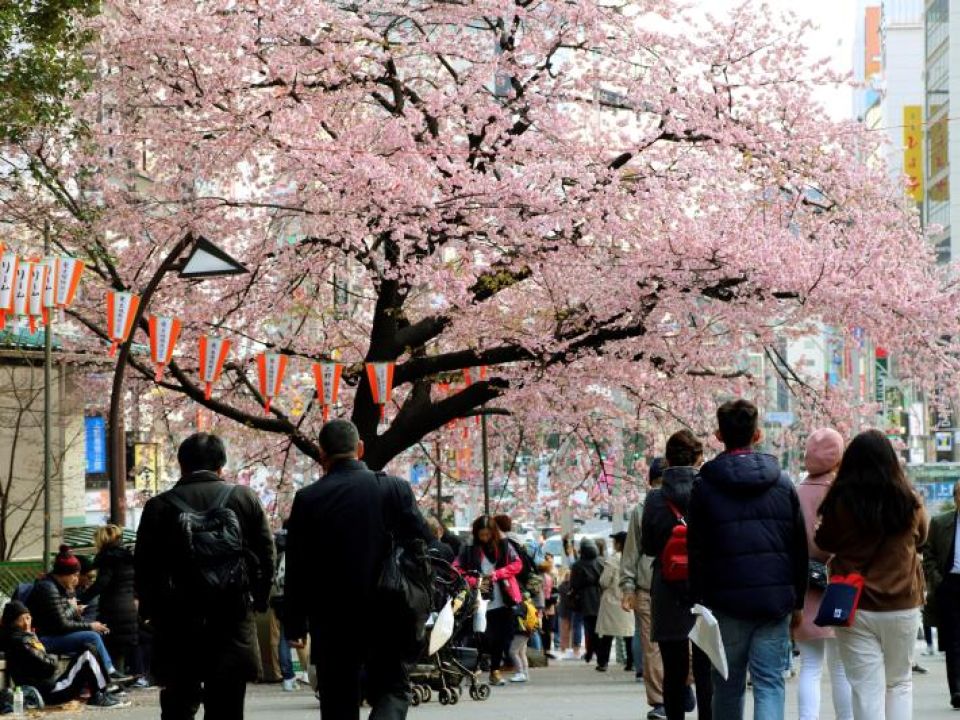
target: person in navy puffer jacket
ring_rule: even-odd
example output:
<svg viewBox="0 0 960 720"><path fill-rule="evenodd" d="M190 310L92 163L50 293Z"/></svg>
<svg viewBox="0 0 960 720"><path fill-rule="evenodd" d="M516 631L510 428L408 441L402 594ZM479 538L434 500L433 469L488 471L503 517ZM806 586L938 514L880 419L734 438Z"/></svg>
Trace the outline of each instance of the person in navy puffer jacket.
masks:
<svg viewBox="0 0 960 720"><path fill-rule="evenodd" d="M725 403L717 410L718 436L726 451L703 465L693 487L687 519L690 585L693 600L711 609L718 619L729 668L728 680L713 672L713 718L736 720L743 717L747 668L752 678L756 719L760 720L782 720L785 712L784 659L788 657L791 628L801 620L808 574L808 552L805 526L796 490L774 456L755 452L752 447L761 440L756 406L742 399Z"/></svg>

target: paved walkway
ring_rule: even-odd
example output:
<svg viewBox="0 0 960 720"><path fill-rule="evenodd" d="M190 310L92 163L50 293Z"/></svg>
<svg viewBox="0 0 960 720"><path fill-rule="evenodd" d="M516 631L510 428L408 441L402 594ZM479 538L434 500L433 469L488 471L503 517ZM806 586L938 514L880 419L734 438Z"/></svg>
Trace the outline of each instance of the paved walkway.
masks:
<svg viewBox="0 0 960 720"><path fill-rule="evenodd" d="M436 700L409 711L409 720L428 720L444 718L461 718L465 720L640 720L646 717L647 707L644 701L643 686L633 681L633 674L612 670L602 675L581 662L558 662L549 668L532 671L532 681L527 685L496 688L487 702L474 702L465 696L457 706L443 707ZM318 704L308 689L293 693L283 693L277 685L249 687L246 716L248 720L319 720ZM931 670L928 675L915 675L915 718L926 720L946 720L960 717L949 708L946 696L943 655L921 658L920 662ZM124 720L153 720L159 717L156 690L134 693L135 707L117 711L99 711L88 709L79 715L89 718L93 714L113 715ZM788 682L787 720L796 720L796 679ZM820 720L834 720L834 713L826 706ZM74 714L60 713L55 718L71 718ZM747 719L753 716L748 702ZM825 687L824 697L829 699L829 688Z"/></svg>

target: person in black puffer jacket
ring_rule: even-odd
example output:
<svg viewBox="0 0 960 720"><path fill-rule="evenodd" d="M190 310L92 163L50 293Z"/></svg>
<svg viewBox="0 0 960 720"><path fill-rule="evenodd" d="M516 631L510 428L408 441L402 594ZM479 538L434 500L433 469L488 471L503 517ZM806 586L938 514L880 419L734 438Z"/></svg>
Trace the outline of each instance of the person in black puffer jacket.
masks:
<svg viewBox="0 0 960 720"><path fill-rule="evenodd" d="M725 445L726 451L703 465L693 487L687 519L690 582L693 601L704 605L716 615L727 656L729 674L726 680L713 673L713 709L715 717L733 720L742 718L747 666L752 678L757 717L783 717L785 696L783 673L789 650L791 625L798 626L802 612L808 573L808 553L805 526L796 490L774 456L754 452L753 445L761 440L756 406L746 400L725 402L717 411L718 437Z"/></svg>
<svg viewBox="0 0 960 720"><path fill-rule="evenodd" d="M597 618L599 614L601 595L600 580L603 568L598 556L598 549L595 541L589 538L582 538L580 545L580 558L572 565L570 579L570 588L575 610L583 616L585 643L585 662L591 662L598 643L596 632Z"/></svg>
<svg viewBox="0 0 960 720"><path fill-rule="evenodd" d="M96 531L94 539L98 551L93 564L97 574L95 582L80 595L80 602L85 605L96 599L98 603L98 619L110 628L110 633L103 638L115 662L122 663L120 667L128 673L137 676L143 675L139 651L139 622L134 590L135 570L133 553L122 545L122 531L117 525L105 525Z"/></svg>
<svg viewBox="0 0 960 720"><path fill-rule="evenodd" d="M643 554L654 558L651 585L652 616L651 639L658 644L663 662L664 676L663 682L664 704L667 720L682 720L693 705L692 694L687 684L691 661L691 644L688 636L694 624L688 581L667 581L664 577L662 557L676 526L684 523L697 470L702 461L703 445L689 430L681 430L668 438L665 455L668 467L663 472L661 488L651 490L647 495L642 516L641 547ZM692 652L692 665L696 688L696 704L700 720L711 720L711 694L710 661L700 649L694 646Z"/></svg>

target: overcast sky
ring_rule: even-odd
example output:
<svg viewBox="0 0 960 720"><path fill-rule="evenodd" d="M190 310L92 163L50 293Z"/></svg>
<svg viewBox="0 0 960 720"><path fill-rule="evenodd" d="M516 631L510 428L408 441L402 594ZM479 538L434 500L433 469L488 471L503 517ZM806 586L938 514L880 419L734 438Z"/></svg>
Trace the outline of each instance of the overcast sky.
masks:
<svg viewBox="0 0 960 720"><path fill-rule="evenodd" d="M853 69L853 44L858 22L858 6L865 4L863 0L765 0L777 14L785 10L794 12L800 19L809 19L818 27L808 35L809 45L814 58L831 57L835 68L847 73ZM852 115L852 94L849 87L837 88L823 88L817 95L835 119L848 118ZM729 8L739 4L742 0L693 0L697 5L716 15L721 8Z"/></svg>

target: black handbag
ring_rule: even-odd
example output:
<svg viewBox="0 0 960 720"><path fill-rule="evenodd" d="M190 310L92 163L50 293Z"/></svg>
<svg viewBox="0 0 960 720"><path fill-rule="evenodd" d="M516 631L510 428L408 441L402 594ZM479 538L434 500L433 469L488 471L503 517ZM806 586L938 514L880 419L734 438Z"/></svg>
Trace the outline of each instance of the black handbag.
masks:
<svg viewBox="0 0 960 720"><path fill-rule="evenodd" d="M822 562L810 559L808 567L808 586L812 589L821 590L825 590L829 582L829 573L826 564Z"/></svg>

